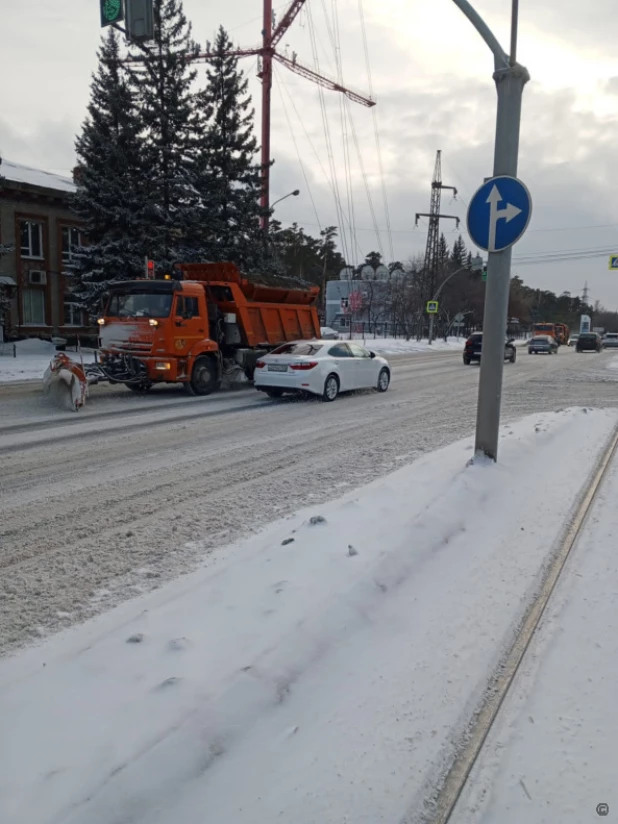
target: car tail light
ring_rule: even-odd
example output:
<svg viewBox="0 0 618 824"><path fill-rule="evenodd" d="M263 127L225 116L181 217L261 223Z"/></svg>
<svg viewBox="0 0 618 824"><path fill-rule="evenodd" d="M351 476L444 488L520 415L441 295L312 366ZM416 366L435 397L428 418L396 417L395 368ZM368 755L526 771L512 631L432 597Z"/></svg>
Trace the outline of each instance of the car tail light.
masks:
<svg viewBox="0 0 618 824"><path fill-rule="evenodd" d="M255 365L255 366L256 369L260 369L265 367L265 363L262 361L257 361Z"/></svg>
<svg viewBox="0 0 618 824"><path fill-rule="evenodd" d="M311 361L309 362L301 362L293 364L289 364L291 369L297 371L307 371L312 369L318 366L318 361Z"/></svg>

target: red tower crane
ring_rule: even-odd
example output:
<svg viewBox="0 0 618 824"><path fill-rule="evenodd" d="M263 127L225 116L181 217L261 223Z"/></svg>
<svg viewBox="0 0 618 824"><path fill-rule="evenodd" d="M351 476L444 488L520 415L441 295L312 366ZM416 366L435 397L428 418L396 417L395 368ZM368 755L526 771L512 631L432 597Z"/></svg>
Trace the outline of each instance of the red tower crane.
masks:
<svg viewBox="0 0 618 824"><path fill-rule="evenodd" d="M292 60L276 51L277 46L298 15L307 0L292 0L277 26L273 28L273 0L263 0L263 16L262 47L253 49L240 49L231 53L237 56L259 56L261 64L258 74L262 85L261 118L261 153L262 187L260 203L263 210L262 229L267 234L269 223L271 147L271 98L273 67L274 59L292 71L324 88L341 93L353 101L368 107L377 105L373 99L357 93L297 62L295 55ZM213 53L205 52L198 55L195 59L209 60Z"/></svg>

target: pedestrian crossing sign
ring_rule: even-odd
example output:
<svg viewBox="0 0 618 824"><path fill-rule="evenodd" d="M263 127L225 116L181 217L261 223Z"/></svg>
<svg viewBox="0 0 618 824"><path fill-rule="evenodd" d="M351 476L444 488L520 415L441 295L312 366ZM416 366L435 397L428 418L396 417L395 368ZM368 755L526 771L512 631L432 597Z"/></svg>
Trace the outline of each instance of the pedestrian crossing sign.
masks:
<svg viewBox="0 0 618 824"><path fill-rule="evenodd" d="M426 307L427 314L437 314L438 312L438 305L439 307L438 301L428 301Z"/></svg>
<svg viewBox="0 0 618 824"><path fill-rule="evenodd" d="M611 270L618 270L618 255L611 255L609 258L609 262L608 269Z"/></svg>

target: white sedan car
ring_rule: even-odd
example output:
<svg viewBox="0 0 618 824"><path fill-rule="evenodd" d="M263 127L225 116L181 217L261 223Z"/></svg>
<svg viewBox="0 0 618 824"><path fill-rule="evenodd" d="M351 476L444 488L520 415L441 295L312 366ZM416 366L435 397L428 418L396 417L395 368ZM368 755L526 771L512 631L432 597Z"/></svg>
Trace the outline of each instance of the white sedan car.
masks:
<svg viewBox="0 0 618 824"><path fill-rule="evenodd" d="M340 392L371 388L381 392L386 392L390 384L391 368L386 360L352 342L315 340L290 342L280 346L257 362L254 377L254 386L272 398L279 398L285 393L310 394L322 397L324 401L334 401Z"/></svg>

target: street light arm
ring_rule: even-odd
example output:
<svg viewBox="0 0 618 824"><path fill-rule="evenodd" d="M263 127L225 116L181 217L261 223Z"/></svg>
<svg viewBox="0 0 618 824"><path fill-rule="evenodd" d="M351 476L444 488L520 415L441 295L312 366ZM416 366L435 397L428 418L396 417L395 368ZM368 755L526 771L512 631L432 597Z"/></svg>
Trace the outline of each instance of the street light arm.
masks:
<svg viewBox="0 0 618 824"><path fill-rule="evenodd" d="M496 71L509 67L509 58L504 51L494 34L485 22L467 0L453 0L453 1L473 25L489 47L494 56L495 66Z"/></svg>
<svg viewBox="0 0 618 824"><path fill-rule="evenodd" d="M463 266L453 272L441 283L434 296L433 300L437 300L439 297L443 288L454 276L459 274L464 271L468 271L468 266Z"/></svg>

